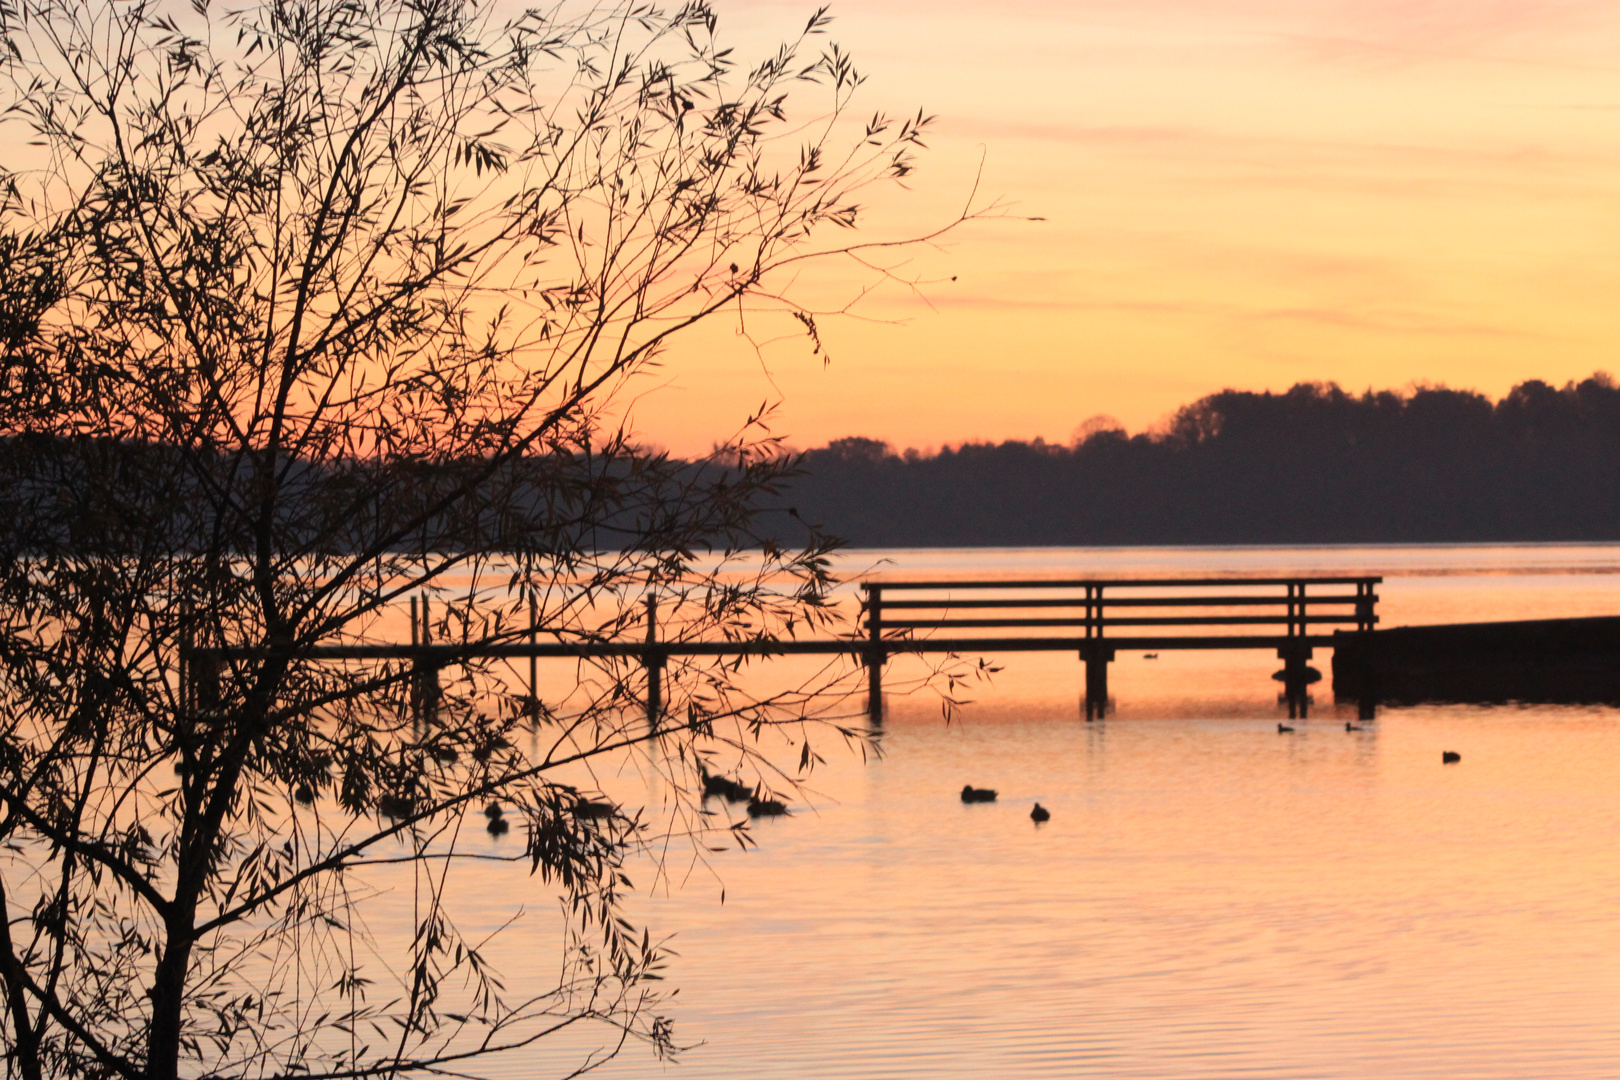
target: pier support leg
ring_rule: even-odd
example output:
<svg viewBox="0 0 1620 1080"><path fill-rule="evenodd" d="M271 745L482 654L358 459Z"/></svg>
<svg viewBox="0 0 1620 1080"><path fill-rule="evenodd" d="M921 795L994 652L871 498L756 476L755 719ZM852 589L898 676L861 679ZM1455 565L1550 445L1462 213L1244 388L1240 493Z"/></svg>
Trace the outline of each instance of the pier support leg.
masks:
<svg viewBox="0 0 1620 1080"><path fill-rule="evenodd" d="M1357 636L1361 639L1357 644L1355 658L1357 686L1358 718L1365 721L1375 720L1377 713L1378 690L1377 686L1378 678L1374 659L1371 632L1367 631Z"/></svg>
<svg viewBox="0 0 1620 1080"><path fill-rule="evenodd" d="M425 725L430 725L436 721L440 697L439 668L424 660L418 660L412 673L411 682L413 717L416 734L420 738Z"/></svg>
<svg viewBox="0 0 1620 1080"><path fill-rule="evenodd" d="M882 676L885 657L881 651L867 653L866 662L868 674L868 698L867 703L869 723L872 729L880 728L883 721L883 699Z"/></svg>
<svg viewBox="0 0 1620 1080"><path fill-rule="evenodd" d="M1293 646L1279 649L1279 658L1284 661L1283 681L1290 719L1308 717L1309 660L1314 652L1309 646Z"/></svg>
<svg viewBox="0 0 1620 1080"><path fill-rule="evenodd" d="M195 715L215 712L220 706L221 663L216 655L205 653L192 653L187 662L187 676L190 680L189 695L191 707Z"/></svg>
<svg viewBox="0 0 1620 1080"><path fill-rule="evenodd" d="M664 664L663 656L649 653L644 660L647 673L646 711L649 728L655 728L660 720L663 709L662 675Z"/></svg>
<svg viewBox="0 0 1620 1080"><path fill-rule="evenodd" d="M1108 705L1108 665L1115 657L1115 650L1099 645L1089 645L1082 648L1080 655L1085 664L1086 674L1086 721L1105 717Z"/></svg>

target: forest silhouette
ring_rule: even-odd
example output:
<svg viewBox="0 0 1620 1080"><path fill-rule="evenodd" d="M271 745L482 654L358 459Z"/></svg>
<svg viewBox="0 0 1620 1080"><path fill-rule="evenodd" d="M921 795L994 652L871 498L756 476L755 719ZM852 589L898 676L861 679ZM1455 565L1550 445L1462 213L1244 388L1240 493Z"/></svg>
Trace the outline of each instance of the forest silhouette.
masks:
<svg viewBox="0 0 1620 1080"><path fill-rule="evenodd" d="M931 454L897 453L884 441L847 437L806 453L786 500L804 520L820 524L853 546L923 546L1372 543L1610 540L1620 538L1620 385L1602 372L1560 389L1539 380L1524 381L1495 403L1480 393L1435 387L1351 394L1332 383L1300 383L1282 394L1224 390L1181 408L1160 431L1132 436L1107 424L1089 423L1071 445L1032 442L970 443Z"/></svg>

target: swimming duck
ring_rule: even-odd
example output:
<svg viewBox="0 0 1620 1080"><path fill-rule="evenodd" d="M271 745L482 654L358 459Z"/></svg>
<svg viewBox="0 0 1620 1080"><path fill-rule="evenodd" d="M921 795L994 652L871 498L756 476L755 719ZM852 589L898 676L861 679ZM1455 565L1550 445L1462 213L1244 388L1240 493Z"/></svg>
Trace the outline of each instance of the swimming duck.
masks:
<svg viewBox="0 0 1620 1080"><path fill-rule="evenodd" d="M395 793L386 793L378 801L377 808L380 814L391 819L401 819L409 817L415 812L416 803L413 798Z"/></svg>
<svg viewBox="0 0 1620 1080"><path fill-rule="evenodd" d="M767 799L751 798L748 803L747 812L750 817L770 817L787 815L789 811L783 802L773 799Z"/></svg>
<svg viewBox="0 0 1620 1080"><path fill-rule="evenodd" d="M1290 733L1295 731L1294 727L1280 723L1276 726L1279 733Z"/></svg>
<svg viewBox="0 0 1620 1080"><path fill-rule="evenodd" d="M705 797L712 796L722 797L731 802L741 802L749 800L753 794L753 789L739 782L722 775L712 775L703 773L703 793Z"/></svg>
<svg viewBox="0 0 1620 1080"><path fill-rule="evenodd" d="M963 803L991 802L995 801L998 794L996 790L975 788L970 785L965 785L961 792L961 799Z"/></svg>
<svg viewBox="0 0 1620 1080"><path fill-rule="evenodd" d="M1031 819L1038 824L1048 821L1050 817L1049 811L1036 802L1030 814Z"/></svg>
<svg viewBox="0 0 1620 1080"><path fill-rule="evenodd" d="M1442 758L1442 764L1460 763L1461 758L1460 753L1451 751L1443 751Z"/></svg>
<svg viewBox="0 0 1620 1080"><path fill-rule="evenodd" d="M1348 732L1360 731L1364 729L1360 726L1347 721L1345 725L1345 730Z"/></svg>

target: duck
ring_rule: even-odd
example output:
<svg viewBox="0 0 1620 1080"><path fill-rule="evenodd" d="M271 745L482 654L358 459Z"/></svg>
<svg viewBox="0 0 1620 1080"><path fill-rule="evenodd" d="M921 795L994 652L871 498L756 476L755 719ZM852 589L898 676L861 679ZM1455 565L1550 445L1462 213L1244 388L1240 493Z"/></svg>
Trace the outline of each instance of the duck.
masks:
<svg viewBox="0 0 1620 1080"><path fill-rule="evenodd" d="M509 822L503 817L497 816L489 819L487 825L487 831L493 837L499 837L507 833L509 829Z"/></svg>
<svg viewBox="0 0 1620 1080"><path fill-rule="evenodd" d="M1362 731L1364 729L1360 726L1347 721L1345 725L1345 730L1348 732Z"/></svg>
<svg viewBox="0 0 1620 1080"><path fill-rule="evenodd" d="M756 797L750 799L747 808L747 812L750 818L783 816L790 813L784 803L774 799L761 799Z"/></svg>
<svg viewBox="0 0 1620 1080"><path fill-rule="evenodd" d="M415 799L405 795L394 793L387 793L380 798L377 805L377 809L382 816L396 820L410 817L415 812L416 804Z"/></svg>
<svg viewBox="0 0 1620 1080"><path fill-rule="evenodd" d="M1442 758L1442 764L1460 763L1461 759L1460 753L1452 751L1443 751Z"/></svg>
<svg viewBox="0 0 1620 1080"><path fill-rule="evenodd" d="M1279 733L1293 733L1296 729L1292 726L1286 725L1278 722L1277 729Z"/></svg>
<svg viewBox="0 0 1620 1080"><path fill-rule="evenodd" d="M1047 822L1050 818L1050 812L1036 801L1030 814L1031 819L1037 824Z"/></svg>
<svg viewBox="0 0 1620 1080"><path fill-rule="evenodd" d="M1142 659L1149 660L1155 660L1159 658L1159 654L1155 652L1153 653L1145 653Z"/></svg>
<svg viewBox="0 0 1620 1080"><path fill-rule="evenodd" d="M960 795L962 803L992 802L996 800L998 794L996 790L992 789L975 788L970 785L964 785Z"/></svg>
<svg viewBox="0 0 1620 1080"><path fill-rule="evenodd" d="M704 797L714 796L721 797L730 802L745 802L753 796L753 789L739 782L722 775L712 775L703 773L703 791Z"/></svg>

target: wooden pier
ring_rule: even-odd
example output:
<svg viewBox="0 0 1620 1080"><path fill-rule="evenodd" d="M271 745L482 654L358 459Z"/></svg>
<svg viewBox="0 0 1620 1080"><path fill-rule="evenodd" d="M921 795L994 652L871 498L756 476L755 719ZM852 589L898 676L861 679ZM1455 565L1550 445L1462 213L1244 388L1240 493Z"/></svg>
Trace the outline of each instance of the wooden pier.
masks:
<svg viewBox="0 0 1620 1080"><path fill-rule="evenodd" d="M672 657L854 654L868 667L868 713L874 726L882 722L883 668L891 656L902 653L975 654L1040 651L1074 652L1085 665L1085 710L1088 721L1108 710L1108 666L1120 651L1274 649L1284 665L1280 675L1291 716L1303 715L1314 674L1308 663L1316 649L1370 636L1376 623L1378 577L1150 578L1146 579L894 581L864 583L860 633L847 637L812 640L731 642L659 640L657 598L647 597L646 638L640 641L539 641L540 627L531 627L524 641L461 644L430 641L427 602L411 602L411 643L308 645L297 654L311 660L400 660L412 663L412 707L430 717L439 699L439 670L471 658L529 659L530 701L535 701L536 658L632 658L647 671L646 708L651 719L663 713L662 671ZM268 655L265 647L190 648L183 659L191 702L217 702L222 663Z"/></svg>
<svg viewBox="0 0 1620 1080"><path fill-rule="evenodd" d="M1282 679L1291 716L1303 714L1313 673L1308 664L1316 648L1334 644L1333 630L1367 635L1375 627L1378 577L1329 577L924 581L873 582L863 585L870 705L874 719L880 719L882 665L890 653L909 651L988 653L1019 651L1074 651L1085 664L1086 718L1102 716L1108 708L1108 666L1120 651L1275 649L1283 662ZM1016 636L954 636L965 630L1019 631Z"/></svg>

